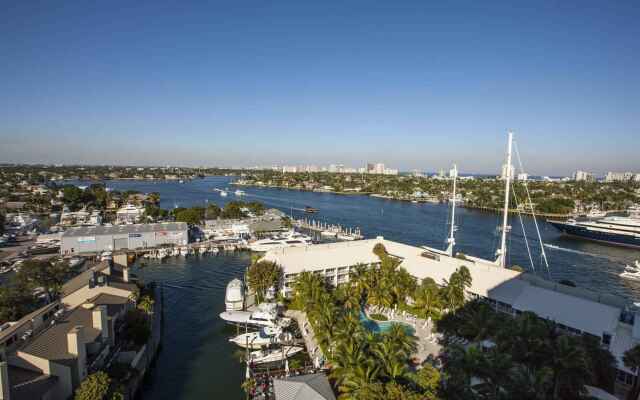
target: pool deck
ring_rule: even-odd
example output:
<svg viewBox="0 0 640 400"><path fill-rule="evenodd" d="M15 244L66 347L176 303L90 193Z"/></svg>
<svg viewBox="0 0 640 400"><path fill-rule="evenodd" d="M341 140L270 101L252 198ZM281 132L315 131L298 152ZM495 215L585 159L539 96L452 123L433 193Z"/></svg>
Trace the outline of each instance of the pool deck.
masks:
<svg viewBox="0 0 640 400"><path fill-rule="evenodd" d="M365 315L376 314L383 314L388 318L388 322L396 322L406 324L412 326L415 330L415 335L417 339L417 350L413 357L417 358L420 362L424 361L428 356L437 357L440 353L442 346L438 343L436 334L432 331L434 327L433 322L417 318L405 312L400 312L390 309L384 309L380 307L370 306L365 309Z"/></svg>

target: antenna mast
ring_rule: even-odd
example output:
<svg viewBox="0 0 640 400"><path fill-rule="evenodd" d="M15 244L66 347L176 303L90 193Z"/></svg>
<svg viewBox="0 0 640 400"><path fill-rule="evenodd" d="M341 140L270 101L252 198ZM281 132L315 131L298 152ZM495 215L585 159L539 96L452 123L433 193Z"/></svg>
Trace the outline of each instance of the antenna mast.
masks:
<svg viewBox="0 0 640 400"><path fill-rule="evenodd" d="M508 133L507 160L506 165L505 188L504 208L503 215L501 246L498 252L498 257L495 263L504 268L506 265L506 246L507 232L509 228L508 223L509 204L510 194L510 187L512 176L512 169L511 165L512 159L512 144L513 134L511 130Z"/></svg>
<svg viewBox="0 0 640 400"><path fill-rule="evenodd" d="M455 219L456 197L456 184L458 172L457 167L454 163L453 170L453 192L452 203L451 222L450 235L448 239L448 246L446 251L449 256L453 257L453 250L455 243L455 239L454 234L456 229L455 224Z"/></svg>

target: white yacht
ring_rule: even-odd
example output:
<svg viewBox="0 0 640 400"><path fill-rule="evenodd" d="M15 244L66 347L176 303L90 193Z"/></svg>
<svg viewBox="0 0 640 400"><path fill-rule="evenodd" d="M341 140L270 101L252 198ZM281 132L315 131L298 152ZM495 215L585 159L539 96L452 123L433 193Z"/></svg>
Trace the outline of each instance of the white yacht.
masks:
<svg viewBox="0 0 640 400"><path fill-rule="evenodd" d="M237 196L244 196L247 194L242 190L239 189L234 192L234 194Z"/></svg>
<svg viewBox="0 0 640 400"><path fill-rule="evenodd" d="M226 311L240 311L244 309L245 293L244 287L244 283L239 279L235 278L229 282L226 288L225 297L225 303Z"/></svg>
<svg viewBox="0 0 640 400"><path fill-rule="evenodd" d="M294 355L302 351L302 347L292 346L284 346L280 348L268 350L260 350L254 351L249 354L249 361L257 364L275 362L281 361Z"/></svg>
<svg viewBox="0 0 640 400"><path fill-rule="evenodd" d="M220 190L220 196L225 197L227 197L228 193L226 190Z"/></svg>
<svg viewBox="0 0 640 400"><path fill-rule="evenodd" d="M260 331L242 334L229 339L229 341L243 348L258 349L262 348L264 346L268 346L276 344L282 344L288 342L292 339L292 334L288 332L283 332L280 328L264 327L259 330Z"/></svg>
<svg viewBox="0 0 640 400"><path fill-rule="evenodd" d="M265 252L277 248L306 246L312 244L312 238L306 235L291 230L281 235L259 240L250 244L249 246L250 250L257 252Z"/></svg>
<svg viewBox="0 0 640 400"><path fill-rule="evenodd" d="M277 305L274 303L261 303L255 311L226 311L220 314L220 318L228 322L244 325L248 325L262 327L269 327L288 326L291 321L289 318L279 318L277 311Z"/></svg>
<svg viewBox="0 0 640 400"><path fill-rule="evenodd" d="M101 253L100 258L101 261L112 261L113 259L113 253L109 251L103 251L105 252Z"/></svg>

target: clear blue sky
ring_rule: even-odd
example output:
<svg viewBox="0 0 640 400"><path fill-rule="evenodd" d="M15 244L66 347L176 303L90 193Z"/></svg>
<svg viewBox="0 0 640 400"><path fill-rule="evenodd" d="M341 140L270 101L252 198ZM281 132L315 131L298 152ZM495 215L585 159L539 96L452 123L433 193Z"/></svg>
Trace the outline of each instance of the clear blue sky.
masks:
<svg viewBox="0 0 640 400"><path fill-rule="evenodd" d="M0 162L32 162L210 165L296 164L341 162L353 166L376 160L403 169L436 170L456 161L464 172L496 172L502 163L506 128L514 128L528 170L536 174L567 174L578 168L595 171L640 169L640 3L636 1L480 2L374 1L294 1L162 2L75 2L53 1L4 3L0 15Z"/></svg>

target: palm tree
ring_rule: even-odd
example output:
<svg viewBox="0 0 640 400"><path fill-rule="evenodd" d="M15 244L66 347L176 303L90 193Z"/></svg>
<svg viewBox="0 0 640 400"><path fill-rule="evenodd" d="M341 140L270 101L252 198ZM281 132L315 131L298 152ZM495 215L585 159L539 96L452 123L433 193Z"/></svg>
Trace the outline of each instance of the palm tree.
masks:
<svg viewBox="0 0 640 400"><path fill-rule="evenodd" d="M435 320L439 319L442 311L442 306L443 306L439 287L432 278L425 278L415 292L415 300L414 307L420 317Z"/></svg>
<svg viewBox="0 0 640 400"><path fill-rule="evenodd" d="M638 371L640 371L640 345L637 345L632 348L626 351L623 356L623 362L625 366L635 372L632 387L627 394L627 400L633 400L637 399L640 393L640 383L638 377Z"/></svg>
<svg viewBox="0 0 640 400"><path fill-rule="evenodd" d="M553 372L553 399L566 399L577 398L586 392L585 385L588 381L589 373L588 365L584 349L578 345L576 338L563 335L559 336L553 345L553 352L551 360L551 364Z"/></svg>
<svg viewBox="0 0 640 400"><path fill-rule="evenodd" d="M522 364L517 364L511 371L509 375L510 378L507 384L507 388L510 398L525 400L547 400L552 387L553 372L550 368L546 367L533 370Z"/></svg>
<svg viewBox="0 0 640 400"><path fill-rule="evenodd" d="M379 374L379 367L372 362L367 361L353 367L345 374L339 387L340 394L339 399L346 399L362 400L366 399L383 399L384 393L382 386L377 381Z"/></svg>

